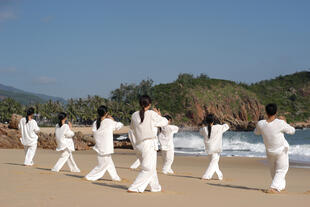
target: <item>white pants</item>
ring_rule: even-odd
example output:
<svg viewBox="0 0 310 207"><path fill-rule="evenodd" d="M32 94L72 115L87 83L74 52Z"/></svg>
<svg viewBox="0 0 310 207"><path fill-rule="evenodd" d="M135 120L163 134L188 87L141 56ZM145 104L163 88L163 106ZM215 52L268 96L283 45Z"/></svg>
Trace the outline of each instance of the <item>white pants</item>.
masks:
<svg viewBox="0 0 310 207"><path fill-rule="evenodd" d="M270 187L277 190L277 191L281 191L285 189L286 185L286 182L285 177L288 171L289 167L289 159L288 152L286 151L284 152L283 152L279 155L268 155L267 153L267 158L269 162L270 167L270 171L272 179L272 183Z"/></svg>
<svg viewBox="0 0 310 207"><path fill-rule="evenodd" d="M86 179L91 181L95 181L99 179L104 176L104 175L107 170L109 174L113 181L121 181L121 179L118 175L116 171L114 163L110 154L108 155L98 155L97 157L98 161L98 165L89 173L85 176Z"/></svg>
<svg viewBox="0 0 310 207"><path fill-rule="evenodd" d="M174 160L174 149L169 149L171 150L162 150L161 152L164 164L163 165L162 172L165 174L172 174L174 173L172 169L171 168L172 164Z"/></svg>
<svg viewBox="0 0 310 207"><path fill-rule="evenodd" d="M137 159L130 167L130 169L137 169L140 165L141 163L139 159Z"/></svg>
<svg viewBox="0 0 310 207"><path fill-rule="evenodd" d="M223 175L219 168L219 165L220 153L216 153L212 154L208 157L211 157L211 160L209 166L206 171L202 178L205 179L212 179L214 173L216 173L218 177L219 180L221 180L223 179Z"/></svg>
<svg viewBox="0 0 310 207"><path fill-rule="evenodd" d="M55 165L52 169L52 171L57 172L61 171L60 170L66 162L71 172L80 172L80 170L77 166L73 158L72 152L67 149L66 149L62 152L61 156Z"/></svg>
<svg viewBox="0 0 310 207"><path fill-rule="evenodd" d="M130 191L137 192L144 192L144 191L149 184L152 192L159 192L161 191L161 187L158 180L156 168L157 160L157 153L155 144L154 140L145 140L136 146L137 154L138 157L141 162L141 170L134 182L129 188L128 190Z"/></svg>
<svg viewBox="0 0 310 207"><path fill-rule="evenodd" d="M24 146L25 156L24 165L28 166L32 166L34 164L33 159L35 155L37 147L37 144L30 146Z"/></svg>

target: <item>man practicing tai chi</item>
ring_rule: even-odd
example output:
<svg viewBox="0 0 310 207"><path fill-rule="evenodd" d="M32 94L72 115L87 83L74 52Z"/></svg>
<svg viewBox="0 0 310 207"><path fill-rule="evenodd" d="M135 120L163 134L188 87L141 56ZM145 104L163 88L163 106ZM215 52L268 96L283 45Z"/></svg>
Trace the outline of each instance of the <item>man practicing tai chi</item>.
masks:
<svg viewBox="0 0 310 207"><path fill-rule="evenodd" d="M257 135L262 135L263 139L266 149L267 158L270 166L270 170L272 178L272 183L270 187L267 191L267 193L274 193L279 192L285 189L286 185L285 177L287 172L289 168L289 160L288 153L289 145L284 136L284 133L289 134L295 134L295 128L286 123L285 117L279 117L279 119L276 118L277 108L277 104L268 104L265 109L268 117L267 120L262 120L258 122L256 128L254 132Z"/></svg>

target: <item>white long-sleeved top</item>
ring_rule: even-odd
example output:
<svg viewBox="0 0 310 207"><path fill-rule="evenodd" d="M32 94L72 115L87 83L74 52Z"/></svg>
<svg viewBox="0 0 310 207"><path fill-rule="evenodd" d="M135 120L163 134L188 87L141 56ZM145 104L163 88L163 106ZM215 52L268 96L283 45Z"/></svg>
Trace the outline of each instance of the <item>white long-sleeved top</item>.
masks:
<svg viewBox="0 0 310 207"><path fill-rule="evenodd" d="M174 134L178 132L179 130L179 128L177 126L173 125L168 125L161 128L162 129L161 132L158 137L159 141L161 145L161 149L164 150L170 150L174 148L173 138Z"/></svg>
<svg viewBox="0 0 310 207"><path fill-rule="evenodd" d="M56 137L56 141L57 145L56 151L61 151L66 149L66 148L71 151L75 151L74 144L72 137L74 136L74 133L70 128L68 124L63 124L60 128L58 124L57 123L55 133Z"/></svg>
<svg viewBox="0 0 310 207"><path fill-rule="evenodd" d="M113 131L121 129L124 125L120 122L117 122L109 118L105 118L107 119L102 120L100 124L100 126L97 130L97 122L96 120L93 124L92 130L93 132L94 138L96 142L95 146L93 148L99 155L103 155L112 154L114 153Z"/></svg>
<svg viewBox="0 0 310 207"><path fill-rule="evenodd" d="M266 148L266 152L271 155L278 155L285 150L288 150L289 146L289 145L284 136L284 133L289 134L294 134L295 132L295 128L286 123L284 120L276 119L271 122L270 123L265 120L262 120L258 122L256 128L254 132L257 135L262 135L264 143Z"/></svg>
<svg viewBox="0 0 310 207"><path fill-rule="evenodd" d="M136 112L132 115L130 128L133 132L136 141L136 145L146 139L155 138L157 137L157 130L154 129L157 127L163 127L167 125L168 125L168 120L165 118L159 115L154 111L150 110L146 111L144 115L144 120L141 124L141 120L140 116L139 111Z"/></svg>
<svg viewBox="0 0 310 207"><path fill-rule="evenodd" d="M32 146L37 144L38 137L36 133L40 131L40 129L37 124L37 122L33 119L28 121L28 123L26 123L26 118L22 118L20 121L18 126L21 132L21 139L20 137L21 143L25 146Z"/></svg>
<svg viewBox="0 0 310 207"><path fill-rule="evenodd" d="M211 129L211 134L209 139L208 134L208 127L204 127L200 129L200 134L204 137L205 149L208 154L219 153L223 152L222 151L222 139L223 133L227 131L229 128L230 127L226 124L221 125L217 124L218 125L213 125Z"/></svg>

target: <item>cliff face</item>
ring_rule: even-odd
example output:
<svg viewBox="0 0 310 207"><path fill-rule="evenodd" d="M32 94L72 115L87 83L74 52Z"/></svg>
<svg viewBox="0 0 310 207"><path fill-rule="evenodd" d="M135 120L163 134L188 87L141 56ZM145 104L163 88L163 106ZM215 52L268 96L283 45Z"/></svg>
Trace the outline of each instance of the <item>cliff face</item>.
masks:
<svg viewBox="0 0 310 207"><path fill-rule="evenodd" d="M276 103L279 109L278 111L279 115L284 115L290 123L296 127L310 127L310 72L301 72L295 74L284 76L250 85L240 84L230 81L214 79L210 79L205 77L193 77L188 75L184 75L173 83L165 84L161 84L154 87L154 99L158 102L157 105L161 108L163 113L168 113L172 115L176 124L191 128L196 128L202 121L206 114L213 113L216 117L218 123L229 123L232 130L253 130L257 121L265 115L264 105L271 103Z"/></svg>
<svg viewBox="0 0 310 207"><path fill-rule="evenodd" d="M185 115L190 120L189 124L193 126L199 125L203 120L206 114L210 113L214 114L216 118L218 123L228 123L232 130L252 130L255 128L255 124L263 113L263 106L255 96L255 95L247 91L241 87L231 84L225 84L221 87L213 86L208 89L204 88L200 88L190 89L187 95L187 101L188 99ZM189 123L184 123L185 126Z"/></svg>

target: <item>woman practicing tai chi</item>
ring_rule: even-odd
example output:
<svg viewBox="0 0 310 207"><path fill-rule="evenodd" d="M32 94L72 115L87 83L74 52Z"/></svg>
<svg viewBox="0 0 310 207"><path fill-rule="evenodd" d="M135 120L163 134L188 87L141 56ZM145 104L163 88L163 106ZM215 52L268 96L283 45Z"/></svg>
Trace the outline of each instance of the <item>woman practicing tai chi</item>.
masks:
<svg viewBox="0 0 310 207"><path fill-rule="evenodd" d="M40 129L37 124L37 122L33 119L34 109L34 108L30 107L27 111L26 117L22 118L20 121L18 126L21 132L21 139L20 137L21 142L24 146L25 154L25 158L24 165L27 166L31 166L35 163L33 163L33 159L35 155L37 147L37 145L38 137L36 133L40 131Z"/></svg>
<svg viewBox="0 0 310 207"><path fill-rule="evenodd" d="M266 149L267 158L270 166L270 170L272 179L273 179L269 190L266 191L270 193L279 192L285 189L286 185L285 177L287 172L289 168L289 157L288 155L289 145L284 136L284 133L289 134L295 134L295 128L289 125L286 121L284 117L278 117L281 119L276 119L277 108L277 104L268 104L265 108L267 116L268 116L267 120L262 120L258 122L256 128L254 132L257 135L262 135L263 139Z"/></svg>
<svg viewBox="0 0 310 207"><path fill-rule="evenodd" d="M168 121L166 118L162 117L160 111L156 109L150 110L152 101L150 97L144 94L140 99L141 110L136 112L132 116L131 123L130 127L133 133L136 140L135 148L136 150L137 156L141 162L141 170L133 184L129 187L128 192L143 192L149 184L151 188L151 192L161 192L161 187L158 180L156 168L158 143L156 139L157 131L154 130L155 127L162 127L167 125Z"/></svg>
<svg viewBox="0 0 310 207"><path fill-rule="evenodd" d="M207 126L200 129L200 134L204 137L205 149L208 154L211 155L211 160L209 166L206 171L202 178L202 179L206 179L208 180L212 179L213 174L216 173L218 177L219 181L223 179L223 175L219 168L219 164L220 154L222 151L222 139L223 133L227 131L230 127L226 124L220 125L218 124L214 125L214 115L212 114L208 114L204 120L204 124L207 125Z"/></svg>
<svg viewBox="0 0 310 207"><path fill-rule="evenodd" d="M178 132L179 128L177 126L173 125L170 124L172 120L172 117L168 115L163 116L168 120L169 124L168 125L161 128L160 129L160 133L158 137L161 147L161 153L163 158L163 162L164 162L162 170L163 174L174 174L174 173L171 167L174 160L174 147L173 138L174 134Z"/></svg>
<svg viewBox="0 0 310 207"><path fill-rule="evenodd" d="M67 117L66 113L61 112L58 116L59 123L56 126L55 134L56 136L56 140L57 146L56 151L62 151L61 157L59 159L55 165L52 169L52 171L57 172L59 172L63 165L67 162L71 172L80 172L80 170L77 166L73 158L72 152L75 151L74 143L72 137L74 136L74 132L71 130L72 126L70 122L66 123L67 119Z"/></svg>
<svg viewBox="0 0 310 207"><path fill-rule="evenodd" d="M90 173L85 176L86 180L95 181L99 179L104 176L105 172L108 171L113 181L121 181L121 179L117 173L111 156L114 152L113 131L121 129L124 125L120 122L116 122L113 117L108 114L108 110L106 106L100 106L97 111L98 113L98 119L93 123L93 127L92 129L94 137L96 144L93 148L97 153L98 164Z"/></svg>

